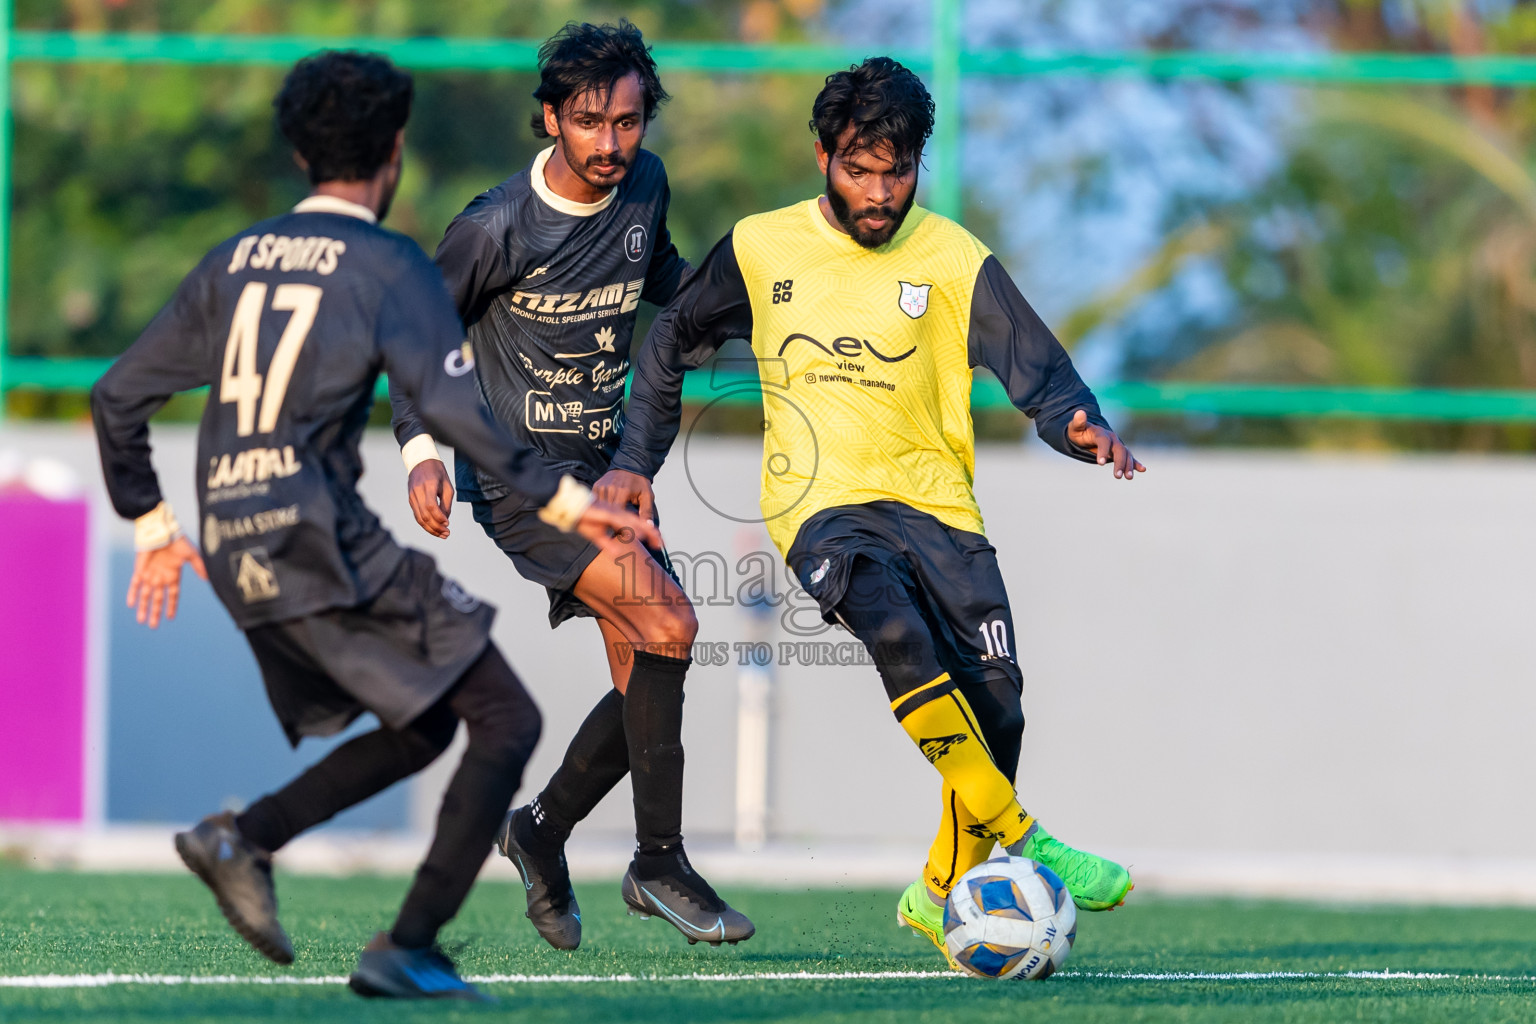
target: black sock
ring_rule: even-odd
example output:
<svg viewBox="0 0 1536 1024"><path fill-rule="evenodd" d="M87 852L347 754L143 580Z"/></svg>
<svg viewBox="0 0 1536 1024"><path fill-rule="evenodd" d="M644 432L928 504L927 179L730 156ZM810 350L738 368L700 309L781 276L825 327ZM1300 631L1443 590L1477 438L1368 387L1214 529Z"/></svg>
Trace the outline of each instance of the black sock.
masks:
<svg viewBox="0 0 1536 1024"><path fill-rule="evenodd" d="M629 772L630 762L624 715L624 694L610 689L597 703L583 722L568 747L562 762L543 791L533 802L530 828L531 852L553 854L565 843L575 825L589 815L596 806Z"/></svg>
<svg viewBox="0 0 1536 1024"><path fill-rule="evenodd" d="M680 844L661 850L651 851L637 850L632 861L635 876L642 881L652 880L681 874L680 864L687 864L685 852Z"/></svg>
<svg viewBox="0 0 1536 1024"><path fill-rule="evenodd" d="M458 718L441 702L400 731L382 728L355 738L341 745L278 792L261 797L235 819L237 828L246 839L268 852L275 852L300 833L323 822L428 766L451 744Z"/></svg>
<svg viewBox="0 0 1536 1024"><path fill-rule="evenodd" d="M424 948L433 944L440 928L457 913L485 861L496 832L521 781L522 772L539 736L541 716L524 688L493 645L448 694L449 707L466 722L470 744L444 796L433 841L399 913L390 936L396 944L406 948Z"/></svg>
<svg viewBox="0 0 1536 1024"><path fill-rule="evenodd" d="M638 849L643 853L659 853L682 842L681 815L684 754L681 739L683 684L691 660L674 658L636 649L623 710L634 796Z"/></svg>

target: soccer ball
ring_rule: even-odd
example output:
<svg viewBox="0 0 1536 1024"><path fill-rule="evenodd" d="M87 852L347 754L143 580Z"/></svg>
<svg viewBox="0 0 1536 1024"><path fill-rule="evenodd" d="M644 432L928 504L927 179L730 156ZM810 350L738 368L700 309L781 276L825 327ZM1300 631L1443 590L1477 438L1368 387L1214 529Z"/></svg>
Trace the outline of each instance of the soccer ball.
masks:
<svg viewBox="0 0 1536 1024"><path fill-rule="evenodd" d="M1046 978L1065 963L1076 936L1076 908L1063 881L1047 867L1029 859L1007 856L987 861L966 872L955 885L946 904L944 919L945 942L949 953L964 970L979 977L1022 980Z"/></svg>

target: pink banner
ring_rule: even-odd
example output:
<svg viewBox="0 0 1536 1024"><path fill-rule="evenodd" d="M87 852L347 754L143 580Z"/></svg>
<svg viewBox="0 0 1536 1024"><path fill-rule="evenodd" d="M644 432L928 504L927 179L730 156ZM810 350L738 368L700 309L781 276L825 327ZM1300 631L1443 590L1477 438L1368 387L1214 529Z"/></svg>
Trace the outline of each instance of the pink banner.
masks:
<svg viewBox="0 0 1536 1024"><path fill-rule="evenodd" d="M85 812L85 777L88 509L83 501L54 502L22 493L0 494L0 631L5 636L0 646L0 820L81 822Z"/></svg>

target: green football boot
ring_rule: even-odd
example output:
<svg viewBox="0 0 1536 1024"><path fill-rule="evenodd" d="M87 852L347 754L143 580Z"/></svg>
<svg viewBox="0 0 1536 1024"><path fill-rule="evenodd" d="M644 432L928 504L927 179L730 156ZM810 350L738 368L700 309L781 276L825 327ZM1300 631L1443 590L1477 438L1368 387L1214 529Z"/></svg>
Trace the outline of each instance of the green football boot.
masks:
<svg viewBox="0 0 1536 1024"><path fill-rule="evenodd" d="M1037 823L1026 840L1019 855L1043 864L1057 874L1066 885L1077 907L1089 911L1109 911L1123 904L1134 883L1128 871L1117 863L1087 852L1077 850L1056 839Z"/></svg>
<svg viewBox="0 0 1536 1024"><path fill-rule="evenodd" d="M945 944L944 925L945 908L934 903L928 894L926 884L919 879L909 885L898 902L898 925L911 928L934 943L943 954L948 965L953 971L961 969L949 953Z"/></svg>

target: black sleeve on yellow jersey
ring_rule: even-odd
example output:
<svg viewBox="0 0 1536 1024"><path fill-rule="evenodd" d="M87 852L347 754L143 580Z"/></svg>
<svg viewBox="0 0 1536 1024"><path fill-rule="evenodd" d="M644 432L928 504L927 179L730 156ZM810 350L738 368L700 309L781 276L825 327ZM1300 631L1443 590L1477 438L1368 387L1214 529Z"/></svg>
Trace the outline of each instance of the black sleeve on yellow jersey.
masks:
<svg viewBox="0 0 1536 1024"><path fill-rule="evenodd" d="M405 270L387 291L377 328L378 347L389 377L392 397L397 392L408 401L425 429L463 453L478 466L542 506L553 496L559 485L559 474L543 459L494 422L479 392L472 364L457 356L466 337L435 268L423 258Z"/></svg>
<svg viewBox="0 0 1536 1024"><path fill-rule="evenodd" d="M1039 437L1061 453L1086 462L1096 462L1096 452L1075 445L1066 438L1066 428L1077 409L1084 409L1091 422L1108 428L1094 395L1077 373L1066 351L1028 303L996 258L988 255L979 271L973 292L968 342L970 366L985 366L1000 379L1014 405L1035 421Z"/></svg>
<svg viewBox="0 0 1536 1024"><path fill-rule="evenodd" d="M135 519L153 510L163 498L150 455L148 420L173 394L210 384L214 359L209 349L213 336L205 323L208 258L182 282L175 294L134 343L93 386L89 399L107 488L114 509L124 518Z"/></svg>
<svg viewBox="0 0 1536 1024"><path fill-rule="evenodd" d="M435 261L463 324L468 325L478 320L494 296L510 287L512 278L504 248L478 218L461 215L451 222L437 251ZM401 447L413 437L427 432L419 411L409 395L397 387L391 375L389 391L392 414L392 428Z"/></svg>
<svg viewBox="0 0 1536 1024"><path fill-rule="evenodd" d="M656 240L647 270L642 299L655 305L665 306L672 301L681 285L686 279L691 269L687 261L682 257L670 236L666 220L666 213L670 203L670 189L668 185L663 191L662 206L663 213L658 225Z"/></svg>
<svg viewBox="0 0 1536 1024"><path fill-rule="evenodd" d="M750 299L734 251L733 234L728 233L713 249L654 322L635 362L621 443L610 465L652 478L661 467L675 439L680 423L683 372L702 365L729 339L751 337L752 319Z"/></svg>

